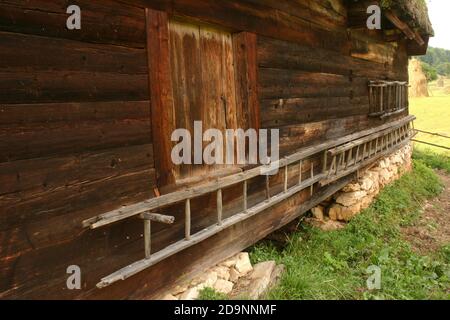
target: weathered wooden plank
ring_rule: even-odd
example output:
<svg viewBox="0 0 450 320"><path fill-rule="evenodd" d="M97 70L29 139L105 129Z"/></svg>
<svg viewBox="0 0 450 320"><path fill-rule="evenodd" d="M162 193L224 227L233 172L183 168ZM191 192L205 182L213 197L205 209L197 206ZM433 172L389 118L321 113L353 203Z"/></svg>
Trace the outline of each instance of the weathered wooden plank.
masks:
<svg viewBox="0 0 450 320"><path fill-rule="evenodd" d="M139 189L150 197L155 184L154 175L154 169L149 168L139 171L131 171L123 175L116 177L112 176L101 179L61 187L32 194L26 198L22 198L20 193L13 193L0 196L0 206L2 214L0 216L0 230L10 229L19 226L24 223L29 223L50 217L54 218L69 212L85 210L90 207L94 207L100 203L106 201L120 205L120 198L128 196L122 192L127 189L124 184L140 184ZM117 199L114 202L110 199Z"/></svg>
<svg viewBox="0 0 450 320"><path fill-rule="evenodd" d="M79 123L85 121L96 121L101 122L107 120L122 120L127 119L131 120L144 119L150 119L149 101L115 101L111 102L87 102L83 103L69 102L55 103L33 104L0 104L0 125L10 125L8 126L42 123L46 124L59 122L72 123Z"/></svg>
<svg viewBox="0 0 450 320"><path fill-rule="evenodd" d="M260 67L283 69L296 69L305 71L337 74L347 76L365 77L378 78L382 79L387 78L395 79L397 75L392 66L365 60L356 58L349 55L335 52L335 51L323 49L319 47L310 47L300 43L290 42L264 37L258 37L258 63Z"/></svg>
<svg viewBox="0 0 450 320"><path fill-rule="evenodd" d="M116 1L106 0L91 1L87 0L78 0L74 3L68 3L64 0L56 0L52 1L42 0L25 1L19 0L4 0L0 5L0 30L18 33L31 34L43 36L76 40L85 42L102 43L141 48L145 48L146 37L144 9ZM80 6L82 13L82 29L73 31L66 28L66 21L69 16L66 12L67 8L71 4L76 4Z"/></svg>
<svg viewBox="0 0 450 320"><path fill-rule="evenodd" d="M124 175L133 172L147 169L153 167L153 151L152 144L141 145L88 152L59 157L36 158L24 160L0 163L0 195L2 195L20 192L20 198L25 200L33 194L37 194L54 191L76 184Z"/></svg>
<svg viewBox="0 0 450 320"><path fill-rule="evenodd" d="M223 26L235 31L245 31L277 38L305 43L316 46L324 46L337 51L345 52L348 48L347 37L344 29L334 30L333 34L326 30L320 27L312 31L311 22L291 14L292 10L288 11L282 10L276 10L277 14L273 14L274 11L270 4L258 1L235 1L203 0L192 1L188 0L162 1L154 1L150 2L143 0L133 2L145 6L166 11L172 14L190 17L209 23ZM302 10L303 5L299 3L296 12ZM294 8L297 4L291 4ZM127 0L128 3L133 0Z"/></svg>
<svg viewBox="0 0 450 320"><path fill-rule="evenodd" d="M144 219L144 242L145 258L148 259L150 258L151 254L151 220L149 219Z"/></svg>
<svg viewBox="0 0 450 320"><path fill-rule="evenodd" d="M357 58L382 64L387 64L392 66L394 62L395 56L397 52L398 44L396 43L388 43L381 40L377 40L372 37L365 32L360 30L350 30L351 48L351 56Z"/></svg>
<svg viewBox="0 0 450 320"><path fill-rule="evenodd" d="M343 0L316 0L314 1L309 1L309 4L312 17L311 21L318 24L323 26L330 30L332 30L338 27L342 28L346 27L347 21L347 11Z"/></svg>
<svg viewBox="0 0 450 320"><path fill-rule="evenodd" d="M257 49L257 38L255 34L245 32L241 33L233 34L234 57L236 74L237 92L237 108L240 127L244 129L252 128L258 130L260 127L260 109L258 95L258 72Z"/></svg>
<svg viewBox="0 0 450 320"><path fill-rule="evenodd" d="M149 79L151 102L152 130L154 140L159 142L154 145L155 149L155 166L157 174L157 180L160 187L175 183L173 164L171 158L171 150L172 148L171 135L174 130L174 104L172 88L169 41L168 17L167 13L150 9L146 9L147 35L147 43L149 74Z"/></svg>
<svg viewBox="0 0 450 320"><path fill-rule="evenodd" d="M96 73L106 72L131 75L136 74L145 74L149 71L147 70L146 52L144 48L140 49L104 44L93 44L85 42L15 33L4 32L0 32L0 61L2 61L2 71L16 71L19 73L26 71L30 72L45 71L82 71Z"/></svg>
<svg viewBox="0 0 450 320"><path fill-rule="evenodd" d="M380 0L366 0L362 1L360 0L358 1L352 1L351 4L347 6L348 21L347 22L348 27L352 28L356 28L367 29L367 20L369 16L367 13L367 8L372 5L380 6Z"/></svg>
<svg viewBox="0 0 450 320"><path fill-rule="evenodd" d="M28 72L24 70L20 72L2 70L0 73L0 103L11 104L38 103L65 102L121 101L140 101L149 99L148 92L148 76L144 74L126 74L106 72L98 73L93 72L69 71L34 71Z"/></svg>
<svg viewBox="0 0 450 320"><path fill-rule="evenodd" d="M265 99L261 101L261 109L262 113L261 121L264 128L278 128L284 126L293 125L339 118L361 115L367 115L369 112L369 101L367 96L361 97L352 97L308 98L278 99Z"/></svg>
<svg viewBox="0 0 450 320"><path fill-rule="evenodd" d="M171 72L176 128L183 128L193 132L194 121L202 121L202 116L201 110L203 89L202 88L202 74L200 56L199 28L192 25L188 26L177 21L169 21L170 45L170 54ZM192 166L186 165L180 165L175 168L177 177L188 177L193 175L193 170Z"/></svg>
<svg viewBox="0 0 450 320"><path fill-rule="evenodd" d="M423 39L419 33L411 29L406 23L401 20L395 12L388 10L384 12L384 13L388 20L404 33L410 40L415 40L418 44L419 46L423 46L425 43Z"/></svg>
<svg viewBox="0 0 450 320"><path fill-rule="evenodd" d="M152 140L150 119L123 119L117 120L72 122L34 123L28 124L4 125L0 126L0 162L10 161L77 153L82 152L126 146L146 144L150 143Z"/></svg>
<svg viewBox="0 0 450 320"><path fill-rule="evenodd" d="M362 116L352 116L343 118L319 121L308 123L280 127L280 154L284 155L289 154L300 148L324 142L330 139L334 139L358 132L372 127L381 125L383 122L372 119L370 119L366 115Z"/></svg>
<svg viewBox="0 0 450 320"><path fill-rule="evenodd" d="M260 76L259 89L261 99L307 98L308 97L343 97L360 96L368 94L367 78L357 78L351 79L345 76L315 72L309 72L294 70L261 68L259 71Z"/></svg>
<svg viewBox="0 0 450 320"><path fill-rule="evenodd" d="M220 30L200 27L200 53L202 76L202 103L200 107L203 123L203 131L212 128L223 131L228 128L232 129L238 127L237 123L235 73L233 66L233 49L232 45L231 34ZM204 168L206 170L215 168Z"/></svg>

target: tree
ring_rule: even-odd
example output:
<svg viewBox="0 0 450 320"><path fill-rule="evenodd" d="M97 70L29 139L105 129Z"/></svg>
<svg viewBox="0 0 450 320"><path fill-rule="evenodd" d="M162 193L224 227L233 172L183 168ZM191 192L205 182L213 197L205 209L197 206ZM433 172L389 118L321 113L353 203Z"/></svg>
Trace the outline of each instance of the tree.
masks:
<svg viewBox="0 0 450 320"><path fill-rule="evenodd" d="M437 70L427 63L423 62L422 63L422 68L424 73L426 77L428 82L432 82L431 81L437 80L438 77Z"/></svg>
<svg viewBox="0 0 450 320"><path fill-rule="evenodd" d="M438 66L437 69L438 74L448 76L450 76L450 62L445 62L447 63L443 63Z"/></svg>
<svg viewBox="0 0 450 320"><path fill-rule="evenodd" d="M419 57L419 60L429 65L432 69L436 70L438 74L450 76L450 50L447 50L438 48L434 48L430 47L428 50L426 55Z"/></svg>

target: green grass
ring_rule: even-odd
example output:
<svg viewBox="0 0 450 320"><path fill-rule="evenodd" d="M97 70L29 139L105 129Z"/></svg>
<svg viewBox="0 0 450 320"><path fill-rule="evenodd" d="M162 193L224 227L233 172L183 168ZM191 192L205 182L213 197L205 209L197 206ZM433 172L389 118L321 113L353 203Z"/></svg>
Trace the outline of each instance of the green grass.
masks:
<svg viewBox="0 0 450 320"><path fill-rule="evenodd" d="M345 229L332 232L324 232L316 228L307 226L292 236L287 247L280 251L268 241L258 244L251 250L251 258L254 263L269 260L275 260L286 265L286 271L279 286L272 291L268 297L274 299L450 299L448 289L450 285L449 277L450 245L427 256L422 256L414 252L406 241L402 240L400 228L413 223L420 216L421 205L425 199L438 195L442 191L442 186L438 178L426 164L433 164L427 157L419 160L414 160L414 170L383 190L371 207L363 212L348 224ZM369 291L366 285L367 278L366 269L373 264L381 268L382 276L381 290Z"/></svg>
<svg viewBox="0 0 450 320"><path fill-rule="evenodd" d="M428 165L429 167L437 169L444 170L448 173L450 174L450 157L440 153L433 152L432 150L420 148L415 148L414 151L413 157L417 160L419 160Z"/></svg>
<svg viewBox="0 0 450 320"><path fill-rule="evenodd" d="M224 294L220 293L216 291L212 288L207 287L203 289L200 292L198 300L226 300L227 298L228 297Z"/></svg>
<svg viewBox="0 0 450 320"><path fill-rule="evenodd" d="M429 88L432 96L425 98L414 98L410 99L410 113L415 115L417 119L415 122L415 128L426 131L438 133L450 136L450 95L445 93L442 88L438 88L434 82L430 84ZM450 139L421 133L416 138L423 141L445 146L450 148ZM441 148L431 147L421 144L416 143L415 146L420 149L425 151L428 150L449 156L450 156L450 151ZM446 85L450 86L450 80L446 79Z"/></svg>

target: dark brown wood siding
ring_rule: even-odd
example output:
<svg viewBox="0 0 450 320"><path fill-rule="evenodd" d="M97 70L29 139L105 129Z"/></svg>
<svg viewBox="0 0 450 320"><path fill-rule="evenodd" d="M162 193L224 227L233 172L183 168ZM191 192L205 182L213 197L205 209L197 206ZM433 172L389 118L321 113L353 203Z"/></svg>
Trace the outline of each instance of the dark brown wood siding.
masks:
<svg viewBox="0 0 450 320"><path fill-rule="evenodd" d="M261 109L247 118L250 124L259 119L261 128L280 128L282 153L290 153L295 149L378 125L381 120L369 119L367 80L372 79L407 80L407 57L404 43L387 43L376 33L346 30L347 14L343 0L151 0L74 0L82 9L82 30L70 31L65 28L67 0L10 0L0 3L0 275L0 298L147 298L183 274L193 273L244 248L295 218L305 207L300 206L310 197L305 191L272 209L164 261L128 280L100 290L95 287L100 278L143 257L142 222L135 218L93 231L81 228L82 221L118 207L152 197L156 181L154 156L161 157L159 144L151 136L160 129L151 126L160 119L152 119L150 90L160 71L152 69L151 50L147 50L148 35L145 9L160 10L169 17L186 18L215 26L234 34L244 32L239 40L252 46L244 55L256 58L257 71L255 64L238 61L237 71L248 72L247 79L257 78L257 85L251 89L253 93L243 105L257 99ZM172 227L154 226L152 243L154 252L183 237L183 209L181 205L170 210L177 220ZM214 223L215 198L203 197L192 202L194 232ZM82 290L66 290L66 267L72 264L80 265L82 273ZM237 212L240 205L239 190L224 190L224 217ZM249 184L250 203L263 196L264 179L256 179ZM335 187L317 191L317 197L329 195ZM280 187L281 179L272 179L273 191ZM310 163L305 163L304 171L309 172ZM318 169L320 159L313 159Z"/></svg>
<svg viewBox="0 0 450 320"><path fill-rule="evenodd" d="M111 1L75 1L82 9L82 30L69 31L65 28L67 1L8 1L0 3L0 274L0 297L48 296L58 297L53 288L63 283L65 270L69 264L76 264L86 271L98 269L105 262L94 262L108 252L112 256L116 247L130 240L112 228L95 233L85 232L81 226L82 221L103 211L151 197L155 183L146 50L144 9Z"/></svg>

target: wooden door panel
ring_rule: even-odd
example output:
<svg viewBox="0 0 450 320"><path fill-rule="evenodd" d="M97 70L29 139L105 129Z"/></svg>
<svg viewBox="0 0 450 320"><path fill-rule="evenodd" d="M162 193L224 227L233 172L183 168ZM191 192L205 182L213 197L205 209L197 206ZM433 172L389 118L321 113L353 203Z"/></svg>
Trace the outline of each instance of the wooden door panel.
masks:
<svg viewBox="0 0 450 320"><path fill-rule="evenodd" d="M185 128L194 134L194 121L202 121L204 131L211 128L219 129L223 132L228 128L237 128L236 107L236 95L232 37L230 33L208 27L185 23L172 20L169 24L171 71L174 102L175 122L177 128ZM176 173L178 179L182 179L187 177L221 169L221 165L210 166L204 165L182 165L177 168Z"/></svg>

